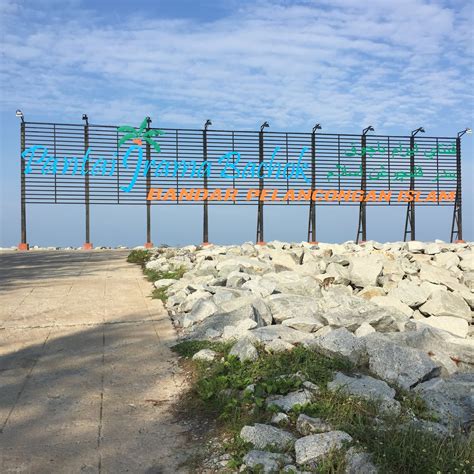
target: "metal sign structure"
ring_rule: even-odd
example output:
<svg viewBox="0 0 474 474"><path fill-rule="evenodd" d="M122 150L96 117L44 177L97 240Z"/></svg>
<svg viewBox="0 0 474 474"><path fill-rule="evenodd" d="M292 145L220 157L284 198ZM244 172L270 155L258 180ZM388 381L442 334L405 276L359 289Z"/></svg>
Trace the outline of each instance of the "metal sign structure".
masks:
<svg viewBox="0 0 474 474"><path fill-rule="evenodd" d="M318 123L311 132L270 132L266 121L258 131L213 130L208 119L203 129L161 129L160 137L144 142L139 138L123 144L124 133L116 126L89 124L86 114L81 124L26 122L20 111L21 123L21 248L27 249L26 226L26 204L80 204L85 206L85 248L90 248L90 206L95 204L146 205L146 245L151 246L151 205L200 205L203 209L203 242L208 243L208 205L257 205L257 242L264 242L264 207L268 205L298 205L308 207L307 241L316 242L316 207L327 205L351 205L360 208L356 242L367 240L367 206L406 206L404 240L415 240L415 209L419 206L454 206L450 240L462 240L461 136L470 129L460 132L457 137L426 137L422 128L415 130L408 136L376 135L372 127L368 127L360 134L323 134ZM232 199L212 199L215 194L232 189ZM195 190L205 190L204 199L188 198ZM159 130L151 127L151 119L145 118L147 132Z"/></svg>

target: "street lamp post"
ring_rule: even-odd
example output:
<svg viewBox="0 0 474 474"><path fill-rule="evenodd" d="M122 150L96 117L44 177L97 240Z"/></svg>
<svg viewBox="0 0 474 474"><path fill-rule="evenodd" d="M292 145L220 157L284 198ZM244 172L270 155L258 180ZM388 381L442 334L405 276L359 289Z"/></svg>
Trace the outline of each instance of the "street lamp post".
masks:
<svg viewBox="0 0 474 474"><path fill-rule="evenodd" d="M26 189L25 166L24 161L22 155L20 158L21 186L21 236L20 243L18 246L18 250L24 251L29 250L29 244L27 243L26 220ZM25 150L25 124L24 115L22 111L18 109L16 112L16 116L21 119L20 128L20 134L21 156Z"/></svg>
<svg viewBox="0 0 474 474"><path fill-rule="evenodd" d="M457 133L456 142L456 192L452 223L451 232L451 242L463 243L462 210L462 187L461 183L462 179L461 170L461 137L466 134L472 134L471 128L467 128Z"/></svg>
<svg viewBox="0 0 474 474"><path fill-rule="evenodd" d="M317 244L316 231L316 210L315 203L312 198L312 195L315 190L316 186L316 131L323 129L319 123L314 126L312 130L311 141L311 194L309 203L310 207L309 208L308 231L307 241L313 244Z"/></svg>
<svg viewBox="0 0 474 474"><path fill-rule="evenodd" d="M264 181L262 176L259 176L259 186L258 207L257 224L256 243L259 245L265 245L264 236L263 208L263 200L261 199L261 195L264 188ZM267 120L260 126L259 139L259 170L263 169L262 168L262 164L264 159L264 129L269 127Z"/></svg>
<svg viewBox="0 0 474 474"><path fill-rule="evenodd" d="M356 243L362 242L361 243L365 242L367 237L366 226L366 203L364 199L365 195L366 187L366 145L367 141L366 136L369 131L374 132L374 128L371 125L363 129L361 137L361 187L362 195L364 196L359 205L359 211L358 230L356 239Z"/></svg>
<svg viewBox="0 0 474 474"><path fill-rule="evenodd" d="M209 168L207 162L208 155L207 154L207 135L208 127L213 124L209 118L204 125L203 136L203 173L204 171L203 182L205 192L207 192L208 186L208 172ZM206 195L204 200L203 207L203 245L209 245L208 236L208 200Z"/></svg>

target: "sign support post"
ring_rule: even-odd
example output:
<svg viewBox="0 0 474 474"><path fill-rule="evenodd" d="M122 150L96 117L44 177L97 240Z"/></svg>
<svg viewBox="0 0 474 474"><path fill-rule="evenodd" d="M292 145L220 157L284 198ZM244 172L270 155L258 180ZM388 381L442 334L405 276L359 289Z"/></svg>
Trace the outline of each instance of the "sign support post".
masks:
<svg viewBox="0 0 474 474"><path fill-rule="evenodd" d="M151 188L151 168L150 164L151 158L151 149L150 144L146 141L146 164L147 168L146 181L146 239L145 248L152 248L153 244L151 238L151 201L147 199ZM150 130L150 126L152 121L150 117L146 117L147 125L147 131Z"/></svg>
<svg viewBox="0 0 474 474"><path fill-rule="evenodd" d="M317 244L316 231L316 211L315 202L312 198L312 195L315 190L316 186L316 131L321 128L321 124L316 124L313 128L311 138L311 190L309 214L308 223L308 231L307 242L313 244Z"/></svg>
<svg viewBox="0 0 474 474"><path fill-rule="evenodd" d="M408 239L412 241L416 239L415 226L415 204L414 200L408 201L406 219L405 223L404 240L405 242L407 239L407 233L411 237ZM411 132L410 141L410 191L415 191L415 150L414 152L415 144L415 135L419 132L425 133L425 130L421 127Z"/></svg>
<svg viewBox="0 0 474 474"><path fill-rule="evenodd" d="M93 247L90 241L90 185L89 178L90 180L89 169L89 162L90 161L86 160L84 165L85 179L85 242L83 245L83 250L91 250ZM85 113L81 119L85 121L84 130L84 155L86 156L87 152L89 148L89 128L88 117Z"/></svg>
<svg viewBox="0 0 474 474"><path fill-rule="evenodd" d="M258 201L257 222L256 245L265 245L264 236L264 231L263 210L264 204L261 195L264 188L264 182L263 177L259 176L259 192ZM259 134L259 170L262 170L262 165L264 158L264 128L270 127L269 126L268 122L265 121L261 126Z"/></svg>
<svg viewBox="0 0 474 474"><path fill-rule="evenodd" d="M208 172L209 168L207 164L207 132L208 126L212 125L212 121L208 119L205 124L203 132L203 162L206 163L203 168L204 172L203 181L203 185L206 193L208 188ZM203 236L202 245L209 245L208 228L208 200L206 195L203 204Z"/></svg>
<svg viewBox="0 0 474 474"><path fill-rule="evenodd" d="M29 250L29 245L27 242L26 219L26 188L25 167L24 160L22 156L20 157L21 179L21 240L18 246L18 250L24 251ZM20 132L21 154L25 151L25 123L23 115L21 111L17 111L17 116L21 117Z"/></svg>
<svg viewBox="0 0 474 474"><path fill-rule="evenodd" d="M366 186L366 136L369 131L374 131L374 127L370 126L363 130L361 138L361 190L365 196ZM366 225L366 203L363 195L363 199L359 205L359 213L358 230L356 239L356 243L359 244L359 239L361 236L361 243L365 242L367 238Z"/></svg>
<svg viewBox="0 0 474 474"><path fill-rule="evenodd" d="M470 134L472 133L471 129L468 128L458 133L456 139L456 195L455 200L451 233L451 243L456 238L455 242L460 243L464 243L463 237L462 218L462 186L461 163L461 137L466 133Z"/></svg>

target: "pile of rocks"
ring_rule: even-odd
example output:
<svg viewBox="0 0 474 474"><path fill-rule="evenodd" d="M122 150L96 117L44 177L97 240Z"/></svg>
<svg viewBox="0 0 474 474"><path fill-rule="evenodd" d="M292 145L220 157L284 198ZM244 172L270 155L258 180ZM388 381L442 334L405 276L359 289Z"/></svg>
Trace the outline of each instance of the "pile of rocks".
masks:
<svg viewBox="0 0 474 474"><path fill-rule="evenodd" d="M184 267L186 272L181 280L159 280L154 283L157 288L165 288L168 296L166 306L182 338L217 340L237 340L231 352L243 360L259 357L254 345L262 344L268 352L289 351L297 345L303 345L328 356L346 357L357 366L366 367L373 376L347 380L343 374L336 375L332 386L343 386L357 394L372 394L382 400L387 409L398 409L391 386L417 391L446 427L470 423L469 391L473 381L474 348L472 319L474 304L474 256L472 244L401 242L381 244L377 242L311 245L306 243L294 244L273 241L262 247L248 243L238 246L217 246L172 248L158 249L146 268L166 271ZM344 440L344 436L337 432L329 432L331 439ZM308 450L305 443L300 442L301 452ZM261 456L253 453L250 458Z"/></svg>

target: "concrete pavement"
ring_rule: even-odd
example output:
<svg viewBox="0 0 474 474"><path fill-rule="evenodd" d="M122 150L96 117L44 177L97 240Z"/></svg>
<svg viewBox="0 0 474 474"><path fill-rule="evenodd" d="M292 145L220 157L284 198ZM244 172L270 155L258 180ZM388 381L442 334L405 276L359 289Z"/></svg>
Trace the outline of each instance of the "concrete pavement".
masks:
<svg viewBox="0 0 474 474"><path fill-rule="evenodd" d="M177 357L168 349L175 341L175 333L161 302L149 298L152 287L143 277L138 266L125 263L127 251L93 251L89 252L35 251L26 253L11 252L1 254L0 285L0 473L33 473L114 473L129 472L136 473L187 472L182 464L190 453L186 448L188 427L179 424L170 412L170 407L184 387L184 378L177 365Z"/></svg>

